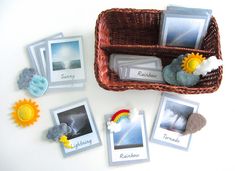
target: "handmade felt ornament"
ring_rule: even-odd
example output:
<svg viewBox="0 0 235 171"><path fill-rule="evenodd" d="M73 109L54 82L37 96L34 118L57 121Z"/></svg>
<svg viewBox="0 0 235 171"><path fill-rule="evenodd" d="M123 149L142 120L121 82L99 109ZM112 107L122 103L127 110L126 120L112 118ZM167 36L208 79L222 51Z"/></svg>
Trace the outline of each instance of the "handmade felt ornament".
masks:
<svg viewBox="0 0 235 171"><path fill-rule="evenodd" d="M31 125L35 123L33 122L36 122L39 116L39 111L38 106L35 102L30 99L22 99L24 100L20 100L14 104L13 108L12 117L15 122L16 123L20 126L22 127L26 127Z"/></svg>
<svg viewBox="0 0 235 171"><path fill-rule="evenodd" d="M47 138L57 142L59 142L63 144L65 148L73 148L73 146L69 140L68 139L67 135L71 133L72 132L72 128L65 123L61 123L60 125L57 125L53 127L48 130Z"/></svg>
<svg viewBox="0 0 235 171"><path fill-rule="evenodd" d="M22 72L19 77L19 80L17 82L19 89L27 89L30 94L35 97L39 97L43 95L46 91L48 87L48 82L46 78L42 76L38 75L37 75L35 70L31 68L25 68Z"/></svg>
<svg viewBox="0 0 235 171"><path fill-rule="evenodd" d="M128 109L122 109L114 113L111 118L110 121L107 122L107 127L109 131L110 129L110 131L115 133L120 132L122 128L121 127L120 123L123 119L127 119L131 121L133 121L139 117L139 113L143 112L144 111L140 111L135 108L134 108L130 110Z"/></svg>
<svg viewBox="0 0 235 171"><path fill-rule="evenodd" d="M187 121L186 127L184 132L183 135L191 134L196 132L202 129L206 124L206 120L202 115L197 113L194 113L190 115Z"/></svg>
<svg viewBox="0 0 235 171"><path fill-rule="evenodd" d="M168 65L164 67L163 72L163 77L166 82L172 85L183 86L190 87L196 85L200 80L200 75L201 75L205 76L207 73L212 71L216 69L220 66L222 65L222 60L217 59L215 56L210 57L207 59L198 53L197 54L191 53L192 54L187 54L178 56L178 58L172 60L172 62Z"/></svg>

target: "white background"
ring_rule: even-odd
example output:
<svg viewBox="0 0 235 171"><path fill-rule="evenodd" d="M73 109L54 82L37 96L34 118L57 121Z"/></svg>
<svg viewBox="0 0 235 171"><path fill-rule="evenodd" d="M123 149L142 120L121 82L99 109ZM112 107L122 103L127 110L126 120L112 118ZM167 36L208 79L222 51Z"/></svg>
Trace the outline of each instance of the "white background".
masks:
<svg viewBox="0 0 235 171"><path fill-rule="evenodd" d="M0 55L1 59L0 76L1 81L0 92L0 171L77 171L81 170L90 171L97 171L116 170L125 171L129 170L142 171L160 170L169 171L178 170L183 171L189 170L193 171L204 170L235 170L234 154L235 150L235 132L234 91L234 67L235 63L234 48L234 16L234 6L225 1L198 0L194 1L181 0L177 1L137 0L87 0L83 1L75 0L40 0L36 1L30 0L0 0ZM151 162L132 165L113 167L108 166L107 152L104 125L104 115L126 106L132 106L146 111L147 131L150 136L152 124L160 101L160 91L140 91L110 92L99 87L95 79L93 66L94 60L94 30L97 17L100 12L108 8L119 7L154 9L165 9L168 4L174 4L195 7L211 8L219 24L224 65L223 81L219 90L213 94L193 95L184 96L187 98L201 103L199 110L208 120L206 127L201 131L193 135L189 152L185 152L156 144L149 143ZM83 35L84 41L84 48L87 72L87 80L86 89L82 91L66 91L49 93L35 100L40 106L41 111L39 120L35 125L25 128L18 128L11 119L12 105L20 99L31 97L24 91L18 90L16 82L19 74L22 69L29 66L29 62L25 47L28 44L58 32L63 32L65 36ZM80 99L88 98L102 139L103 145L97 148L67 158L63 158L59 144L47 141L45 137L48 128L53 126L52 118L48 110Z"/></svg>

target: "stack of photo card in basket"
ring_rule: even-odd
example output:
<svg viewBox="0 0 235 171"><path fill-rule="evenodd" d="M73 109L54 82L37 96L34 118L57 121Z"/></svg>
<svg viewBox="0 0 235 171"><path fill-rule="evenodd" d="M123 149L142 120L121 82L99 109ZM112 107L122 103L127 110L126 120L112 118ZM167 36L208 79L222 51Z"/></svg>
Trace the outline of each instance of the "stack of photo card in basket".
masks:
<svg viewBox="0 0 235 171"><path fill-rule="evenodd" d="M76 88L83 88L85 83L85 77L84 60L82 43L82 39L80 36L76 37L64 37L62 33L57 34L53 35L31 44L27 48L31 63L31 67L35 69L38 74L43 76L47 78L49 83L49 88L52 89Z"/></svg>
<svg viewBox="0 0 235 171"><path fill-rule="evenodd" d="M165 82L163 81L162 72L162 64L161 59L155 56L142 56L138 55L118 54L111 54L110 57L109 64L109 68L116 73L117 73L120 79L126 81L131 81L131 80L135 81L156 82Z"/></svg>
<svg viewBox="0 0 235 171"><path fill-rule="evenodd" d="M207 31L212 14L212 10L208 9L189 8L174 6L168 6L166 11L163 11L161 19L161 24L160 39L160 45L171 46L183 47L199 49L204 38L207 32Z"/></svg>

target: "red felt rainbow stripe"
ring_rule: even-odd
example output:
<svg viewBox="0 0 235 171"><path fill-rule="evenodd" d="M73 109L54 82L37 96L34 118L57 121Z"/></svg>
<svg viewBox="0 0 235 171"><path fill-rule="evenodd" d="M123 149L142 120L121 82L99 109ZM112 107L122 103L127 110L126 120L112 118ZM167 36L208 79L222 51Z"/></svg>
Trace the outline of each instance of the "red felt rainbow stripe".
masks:
<svg viewBox="0 0 235 171"><path fill-rule="evenodd" d="M112 116L111 121L112 121L116 123L120 122L121 120L121 119L129 117L129 115L130 111L126 109L123 109L118 111Z"/></svg>

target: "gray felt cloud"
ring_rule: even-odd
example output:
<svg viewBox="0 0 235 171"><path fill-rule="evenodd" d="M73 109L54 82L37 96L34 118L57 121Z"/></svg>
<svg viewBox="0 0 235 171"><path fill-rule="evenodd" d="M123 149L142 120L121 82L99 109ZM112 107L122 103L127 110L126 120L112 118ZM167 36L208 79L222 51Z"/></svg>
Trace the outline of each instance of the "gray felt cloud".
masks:
<svg viewBox="0 0 235 171"><path fill-rule="evenodd" d="M71 126L70 128L66 123L62 123L59 125L57 125L53 127L48 130L47 138L55 141L58 141L59 139L62 135L66 135L72 132Z"/></svg>
<svg viewBox="0 0 235 171"><path fill-rule="evenodd" d="M25 68L19 76L19 80L17 82L19 89L26 89L29 85L30 82L32 78L36 73L36 71L32 68Z"/></svg>

